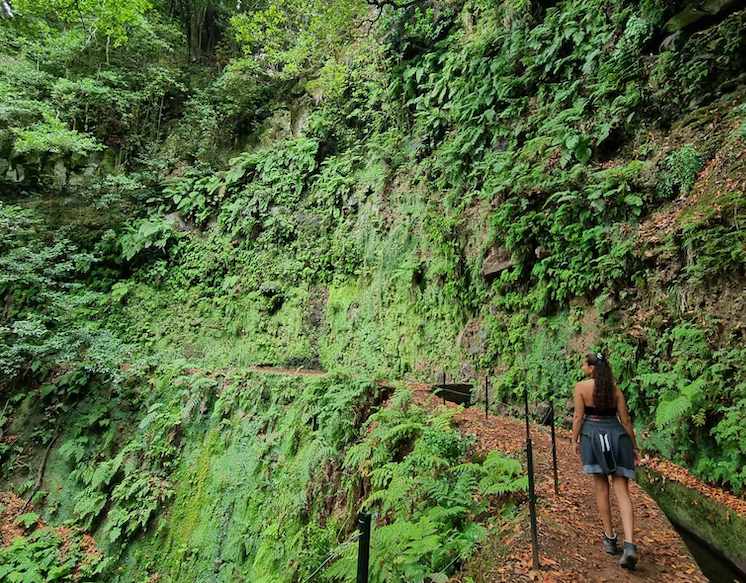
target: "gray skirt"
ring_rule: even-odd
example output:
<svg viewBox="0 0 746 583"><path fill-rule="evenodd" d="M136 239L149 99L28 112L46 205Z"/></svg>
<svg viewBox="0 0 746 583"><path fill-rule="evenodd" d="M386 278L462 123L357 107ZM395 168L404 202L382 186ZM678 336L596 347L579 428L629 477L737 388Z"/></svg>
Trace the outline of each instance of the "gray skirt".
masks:
<svg viewBox="0 0 746 583"><path fill-rule="evenodd" d="M581 440L580 445L583 470L584 474L618 475L631 479L635 479L635 460L632 440L616 417L591 417L585 416L581 430Z"/></svg>

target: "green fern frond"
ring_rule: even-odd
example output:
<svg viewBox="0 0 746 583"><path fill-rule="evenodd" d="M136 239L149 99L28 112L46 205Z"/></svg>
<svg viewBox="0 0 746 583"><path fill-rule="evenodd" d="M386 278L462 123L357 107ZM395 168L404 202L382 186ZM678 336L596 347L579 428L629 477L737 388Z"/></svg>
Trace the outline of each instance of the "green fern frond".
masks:
<svg viewBox="0 0 746 583"><path fill-rule="evenodd" d="M671 400L665 400L660 402L656 410L656 425L659 429L663 429L680 420L692 409L692 401L683 394Z"/></svg>

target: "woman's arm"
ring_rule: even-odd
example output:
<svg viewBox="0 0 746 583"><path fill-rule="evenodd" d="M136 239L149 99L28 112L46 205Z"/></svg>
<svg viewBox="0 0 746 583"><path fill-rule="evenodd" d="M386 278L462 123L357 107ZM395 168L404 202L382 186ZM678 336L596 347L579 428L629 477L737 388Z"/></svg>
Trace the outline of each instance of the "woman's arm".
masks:
<svg viewBox="0 0 746 583"><path fill-rule="evenodd" d="M579 443L580 439L580 433L584 415L585 405L579 388L579 384L576 384L574 394L574 411L572 435L573 443Z"/></svg>
<svg viewBox="0 0 746 583"><path fill-rule="evenodd" d="M615 386L616 393L617 411L620 422L630 437L632 441L634 449L638 449L633 425L627 408L625 399L623 394L619 388Z"/></svg>

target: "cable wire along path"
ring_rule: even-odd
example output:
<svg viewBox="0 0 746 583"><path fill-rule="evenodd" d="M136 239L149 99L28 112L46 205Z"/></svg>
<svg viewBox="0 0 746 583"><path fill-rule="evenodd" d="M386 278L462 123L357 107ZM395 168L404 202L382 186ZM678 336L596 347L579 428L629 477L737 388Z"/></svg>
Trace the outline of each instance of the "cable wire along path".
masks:
<svg viewBox="0 0 746 583"><path fill-rule="evenodd" d="M552 464L552 447L549 429L531 423L531 429L536 480L537 511L540 557L540 569L533 569L531 535L526 523L509 541L507 556L495 566L495 572L482 574L485 581L532 581L573 583L590 582L707 582L682 540L656 503L635 482L630 485L635 506L637 535L640 558L636 571L625 571L603 551L600 542L602 530L595 509L589 477L583 475L568 430L557 429L556 452L560 475L560 493L556 495ZM493 450L522 455L526 444L526 434L522 419L485 414L478 408L468 408L457 414L455 419L460 431L476 435L478 449L483 453ZM432 394L430 384L410 384L417 402L428 407L443 406L441 400ZM622 525L617 512L613 516L615 525ZM457 406L447 402L444 406Z"/></svg>
<svg viewBox="0 0 746 583"><path fill-rule="evenodd" d="M523 526L509 537L507 554L502 560L494 562L494 572L481 573L478 582L523 582L538 581L546 583L623 582L680 582L705 583L709 580L702 573L680 537L653 499L633 482L631 488L635 509L640 558L636 571L624 571L602 549L600 542L601 527L595 512L588 475L583 475L568 430L556 429L556 451L552 452L552 441L548 429L532 423L531 429L536 482L538 541L540 550L539 569L534 568L530 529ZM491 415L476 407L464 409L455 416L455 421L462 432L476 435L479 453L497 450L505 453L522 455L526 445L524 420L505 416ZM407 383L417 403L429 408L458 406L433 393L433 384ZM257 367L256 372L294 376L320 375L324 372ZM557 494L552 465L554 454L560 469L559 480L562 486ZM622 524L614 508L614 524Z"/></svg>

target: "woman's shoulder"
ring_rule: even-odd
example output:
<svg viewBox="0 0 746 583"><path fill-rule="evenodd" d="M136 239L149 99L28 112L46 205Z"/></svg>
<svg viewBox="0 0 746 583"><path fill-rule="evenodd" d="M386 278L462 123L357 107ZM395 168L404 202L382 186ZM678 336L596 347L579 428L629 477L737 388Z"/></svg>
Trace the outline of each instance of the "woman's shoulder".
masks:
<svg viewBox="0 0 746 583"><path fill-rule="evenodd" d="M594 383L593 379L586 379L576 383L575 388L578 391L585 391L589 389L594 389Z"/></svg>

